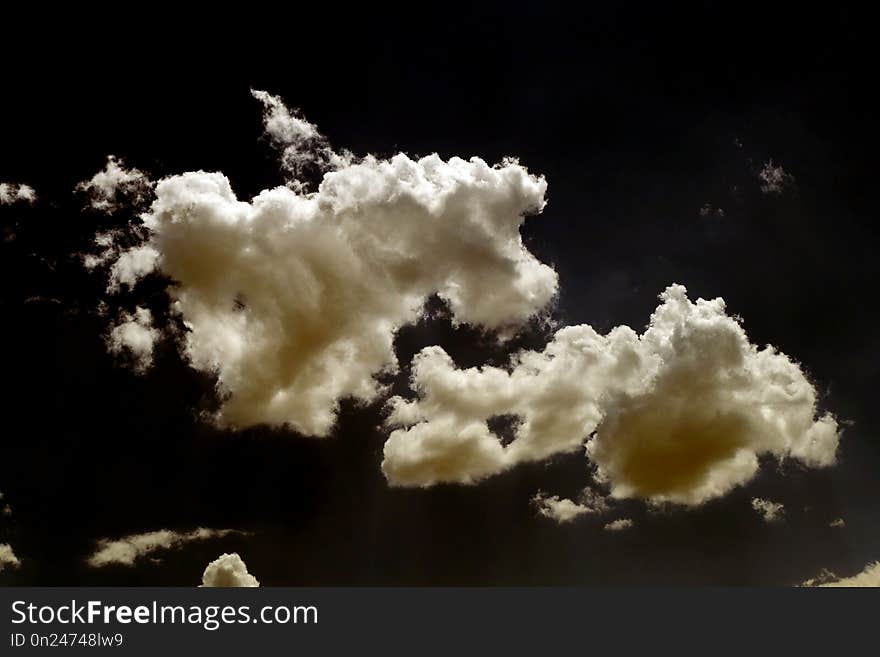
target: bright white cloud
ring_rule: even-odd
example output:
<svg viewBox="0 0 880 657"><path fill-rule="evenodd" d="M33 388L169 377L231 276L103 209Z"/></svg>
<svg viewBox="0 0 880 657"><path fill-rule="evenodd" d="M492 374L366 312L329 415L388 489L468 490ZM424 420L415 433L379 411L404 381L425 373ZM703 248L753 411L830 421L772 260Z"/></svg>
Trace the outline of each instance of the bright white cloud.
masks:
<svg viewBox="0 0 880 657"><path fill-rule="evenodd" d="M112 564L118 564L130 566L140 559L161 550L166 550L179 547L192 542L224 537L231 534L241 534L238 530L198 528L192 531L183 533L164 529L146 533L129 535L118 539L98 539L95 552L88 557L87 562L90 567L100 567Z"/></svg>
<svg viewBox="0 0 880 657"><path fill-rule="evenodd" d="M111 262L109 292L131 285L155 269L176 282L167 289L174 309L187 329L182 345L192 367L216 374L223 403L216 418L222 426L288 425L307 435L322 436L331 431L340 399L348 397L368 403L384 392L375 375L398 369L393 343L397 329L418 320L426 299L436 293L448 302L455 321L498 330L511 329L543 310L557 293L557 274L527 251L519 232L525 216L543 209L546 182L512 160L492 167L478 158L441 160L436 154L415 161L401 153L387 161L370 156L325 173L316 193L283 187L263 191L249 202L237 199L226 177L218 173L190 172L159 181L151 210L143 216L147 239L128 250L116 250L117 238L104 236L103 252L92 265ZM148 322L129 316L111 332L110 350L131 349L142 364L148 363L154 336ZM315 140L310 128L282 111L272 98L256 92L267 108L266 130L282 139Z"/></svg>
<svg viewBox="0 0 880 657"><path fill-rule="evenodd" d="M763 193L768 194L779 194L794 184L795 180L793 176L785 171L781 165L774 165L772 158L762 168L758 174L758 177L761 182L760 188Z"/></svg>
<svg viewBox="0 0 880 657"><path fill-rule="evenodd" d="M816 578L810 579L804 582L802 586L813 587L811 586L828 587L844 587L848 588L861 587L880 587L880 562L874 562L867 565L862 572L854 576L847 578L839 578L829 571L825 570Z"/></svg>
<svg viewBox="0 0 880 657"><path fill-rule="evenodd" d="M761 516L765 522L771 523L776 522L782 519L784 515L784 505L781 503L777 503L764 499L755 497L751 501L751 506Z"/></svg>
<svg viewBox="0 0 880 657"><path fill-rule="evenodd" d="M104 169L98 172L90 179L79 183L75 189L86 194L91 208L108 214L112 214L121 208L140 204L148 198L153 184L145 173L135 168L126 168L123 161L110 154Z"/></svg>
<svg viewBox="0 0 880 657"><path fill-rule="evenodd" d="M107 337L107 345L110 352L115 354L128 353L131 357L136 371L144 372L152 365L154 345L161 335L159 330L154 327L150 310L142 307L136 307L134 315L122 311L118 322L111 328Z"/></svg>
<svg viewBox="0 0 880 657"><path fill-rule="evenodd" d="M634 524L632 520L628 518L620 518L622 519L617 519L606 524L603 529L606 531L612 531L614 532L621 531L632 528Z"/></svg>
<svg viewBox="0 0 880 657"><path fill-rule="evenodd" d="M202 587L259 587L259 582L253 575L249 574L246 565L237 553L227 554L225 553L207 566L202 577Z"/></svg>
<svg viewBox="0 0 880 657"><path fill-rule="evenodd" d="M18 568L21 563L19 559L15 554L13 548L8 544L4 543L0 545L0 571L3 571L7 567Z"/></svg>
<svg viewBox="0 0 880 657"><path fill-rule="evenodd" d="M12 183L0 182L0 205L6 205L21 202L32 204L36 201L36 193L33 187L26 184Z"/></svg>
<svg viewBox="0 0 880 657"><path fill-rule="evenodd" d="M760 454L796 459L811 467L833 464L838 443L838 425L831 415L816 418L816 391L797 364L770 346L760 349L750 343L738 320L726 314L723 299L689 301L684 286L672 285L664 293L646 331L640 335L628 327L617 327L603 337L588 325L561 328L543 352L526 351L514 356L509 368L488 367L459 370L441 347L427 347L414 358L411 384L419 396L413 400L391 398L389 424L396 427L385 444L382 468L391 485L428 486L441 482L472 483L522 463L584 448L596 472L596 479L610 488L612 497L697 505L750 480L758 470ZM487 419L504 413L518 416L514 440L504 446L487 426Z"/></svg>

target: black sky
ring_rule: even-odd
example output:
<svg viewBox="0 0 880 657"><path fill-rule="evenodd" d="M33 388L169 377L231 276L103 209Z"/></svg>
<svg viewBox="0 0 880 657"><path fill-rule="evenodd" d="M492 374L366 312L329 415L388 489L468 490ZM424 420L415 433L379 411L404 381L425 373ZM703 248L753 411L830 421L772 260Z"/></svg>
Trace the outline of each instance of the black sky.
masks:
<svg viewBox="0 0 880 657"><path fill-rule="evenodd" d="M3 584L196 584L206 563L224 551L238 550L262 584L717 584L794 585L826 568L846 576L879 558L880 413L874 400L878 365L874 93L875 36L866 15L838 7L826 10L708 3L672 11L645 2L598 9L513 4L479 9L441 5L380 14L378 9L308 12L293 6L242 16L132 15L112 26L91 18L9 13L1 48L4 93L0 109L0 181L27 181L41 197L39 205L0 207L3 228L17 235L2 248L2 326L5 422L0 441L0 488L14 513L0 522L0 542L12 543L23 567L0 574ZM157 176L199 169L224 171L241 199L282 182L272 150L261 140L260 109L247 90L265 88L303 111L334 144L358 153L480 156L493 163L510 154L549 180L548 207L523 229L530 250L559 271L562 294L555 315L561 323L643 327L666 284L683 282L693 298L723 296L756 344L772 343L804 365L822 393L822 405L846 422L840 464L825 471L768 463L754 482L700 508L650 512L638 501L618 505L637 525L631 532L604 533L597 518L560 526L536 516L528 500L539 488L574 496L590 479L579 454L516 468L474 487L443 486L426 491L388 489L380 471L382 406L345 407L333 437L317 441L279 430L219 431L197 420L194 412L215 405L210 378L186 368L172 348L161 350L152 373L136 378L107 355L101 337L105 321L93 313L103 287L74 258L108 219L86 212L70 189L102 167L109 152ZM254 534L195 544L162 555L164 563L92 570L82 563L97 539L164 528L188 530L196 526L240 528ZM455 330L441 317L401 331L396 347L402 364L424 345L441 344L463 365L505 361L506 352L466 328ZM796 187L779 196L761 194L756 173L771 158L796 177ZM788 511L785 523L768 525L748 506L754 496L783 501ZM699 216L704 203L725 209L723 217ZM547 337L534 332L519 343L539 347ZM844 530L827 527L838 516L846 519Z"/></svg>

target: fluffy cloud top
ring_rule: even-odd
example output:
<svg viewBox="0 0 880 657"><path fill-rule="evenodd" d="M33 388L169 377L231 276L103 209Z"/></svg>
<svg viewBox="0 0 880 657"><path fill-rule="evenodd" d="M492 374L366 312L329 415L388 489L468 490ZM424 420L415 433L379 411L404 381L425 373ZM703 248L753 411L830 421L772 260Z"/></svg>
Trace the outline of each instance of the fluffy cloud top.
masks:
<svg viewBox="0 0 880 657"><path fill-rule="evenodd" d="M4 543L0 545L0 572L8 566L15 568L20 567L20 561L15 554L12 548L9 544Z"/></svg>
<svg viewBox="0 0 880 657"><path fill-rule="evenodd" d="M110 154L104 169L98 172L89 180L80 182L75 189L86 194L91 208L95 210L112 214L121 208L140 203L148 198L152 185L147 175L143 172L135 168L126 168L121 160Z"/></svg>
<svg viewBox="0 0 880 657"><path fill-rule="evenodd" d="M224 553L217 559L209 564L204 571L201 587L259 587L259 582L253 575L249 574L246 565L237 553L228 554Z"/></svg>
<svg viewBox="0 0 880 657"><path fill-rule="evenodd" d="M557 274L534 257L522 243L519 231L526 215L543 209L546 182L511 160L492 167L479 158L443 160L435 154L415 161L402 154L385 161L371 156L326 173L316 193L283 187L264 191L249 202L237 199L225 175L193 171L158 182L152 207L144 217L147 239L129 250L109 250L102 258L112 262L109 291L133 284L154 269L175 281L167 290L187 330L183 347L192 367L215 373L224 402L216 419L224 426L243 427L257 424L288 425L307 435L324 436L332 429L339 400L346 397L368 402L384 391L374 376L398 368L392 342L399 327L417 320L426 299L435 292L447 301L457 321L492 329L509 329L541 311L557 293ZM307 124L298 123L269 97L256 93L267 107L267 131L295 141L316 139ZM150 324L137 315L114 329L110 350L128 349L149 357Z"/></svg>
<svg viewBox="0 0 880 657"><path fill-rule="evenodd" d="M36 192L32 187L26 184L10 183L4 182L0 184L0 205L12 204L18 202L23 202L33 204L36 200Z"/></svg>
<svg viewBox="0 0 880 657"><path fill-rule="evenodd" d="M849 588L858 587L880 587L880 562L869 563L862 572L854 576L847 578L838 578L832 573L825 571L817 578L808 580L802 586L839 587L845 587Z"/></svg>
<svg viewBox="0 0 880 657"><path fill-rule="evenodd" d="M119 539L100 539L97 543L97 550L87 558L88 565L92 567L99 567L115 564L131 566L138 560L160 550L165 550L178 547L196 541L217 538L240 532L229 529L218 529L198 528L190 532L182 533L169 530L164 530L126 536Z"/></svg>
<svg viewBox="0 0 880 657"><path fill-rule="evenodd" d="M770 523L778 521L782 519L784 515L784 505L780 503L775 503L769 500L754 497L751 501L751 505L754 510L761 515L764 521Z"/></svg>
<svg viewBox="0 0 880 657"><path fill-rule="evenodd" d="M542 352L525 351L515 356L507 369L493 367L458 369L441 347L428 347L415 357L411 383L419 396L415 400L391 399L389 423L397 426L384 446L383 472L392 485L428 486L441 482L472 483L521 463L581 449L584 444L598 481L608 486L613 497L696 505L722 494L754 477L762 454L797 459L812 467L833 464L838 443L838 425L830 414L816 419L816 391L796 363L770 346L761 349L751 344L738 321L726 314L723 299L689 301L684 286L672 285L664 292L645 332L640 335L628 327L618 327L603 336L587 325L562 328ZM504 413L519 416L514 440L505 446L489 429L487 419Z"/></svg>
<svg viewBox="0 0 880 657"><path fill-rule="evenodd" d="M786 188L790 187L794 184L795 180L793 176L785 171L781 165L774 165L772 158L762 168L758 174L758 177L761 182L760 187L761 191L766 194L781 194Z"/></svg>

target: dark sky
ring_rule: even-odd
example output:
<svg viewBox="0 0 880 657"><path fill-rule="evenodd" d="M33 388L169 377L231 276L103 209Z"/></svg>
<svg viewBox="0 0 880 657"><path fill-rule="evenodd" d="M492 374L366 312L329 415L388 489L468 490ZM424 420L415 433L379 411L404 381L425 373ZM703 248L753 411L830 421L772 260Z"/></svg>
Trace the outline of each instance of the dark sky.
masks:
<svg viewBox="0 0 880 657"><path fill-rule="evenodd" d="M0 448L0 487L14 514L0 520L0 542L12 543L23 567L0 574L0 584L196 584L207 561L235 548L264 585L557 584L792 585L827 569L849 576L880 557L880 445L875 383L878 366L874 90L875 37L866 16L842 8L789 10L709 3L673 11L647 3L622 3L616 10L515 4L480 9L440 5L385 14L336 8L323 14L280 8L259 15L188 19L169 14L108 25L95 18L9 14L1 48L4 94L0 109L0 181L27 181L42 198L35 207L0 207L3 228L17 235L2 247L2 330L5 413ZM562 526L537 517L528 500L540 487L573 497L590 479L580 453L513 469L476 486L405 490L388 488L380 470L382 403L363 409L346 403L334 435L321 441L263 427L232 434L207 426L194 413L215 405L211 378L188 369L171 347L162 348L152 373L136 378L107 354L101 337L105 321L94 314L103 284L83 271L75 256L107 219L85 211L70 190L115 154L158 176L198 169L224 171L241 199L281 182L274 153L259 138L262 128L250 87L266 89L299 108L337 145L362 153L482 157L492 163L509 154L549 180L548 207L523 230L529 249L560 272L561 295L555 317L563 324L589 323L603 332L620 323L642 328L667 284L683 282L694 297L723 296L756 344L772 343L803 364L823 395L821 405L846 422L839 465L823 471L768 462L753 482L697 509L650 511L638 500L619 504L636 525L630 532L605 532L593 517ZM198 543L162 554L163 563L93 570L82 563L97 538L195 526L240 528L254 534ZM442 317L402 330L396 346L402 364L425 345L443 345L460 365L504 362L507 352L467 328L454 329ZM796 186L781 196L762 195L755 174L771 158L796 177ZM785 503L787 521L769 526L748 505L756 495ZM516 344L540 348L547 337L535 332ZM700 217L705 202L724 209L724 217ZM846 519L845 530L827 527L838 516Z"/></svg>

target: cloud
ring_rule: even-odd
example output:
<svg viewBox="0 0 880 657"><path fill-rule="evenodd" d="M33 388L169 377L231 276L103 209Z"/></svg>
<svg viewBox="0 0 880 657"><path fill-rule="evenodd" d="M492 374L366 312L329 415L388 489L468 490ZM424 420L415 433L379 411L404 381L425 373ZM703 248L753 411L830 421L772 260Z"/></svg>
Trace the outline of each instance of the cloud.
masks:
<svg viewBox="0 0 880 657"><path fill-rule="evenodd" d="M762 499L756 497L751 500L751 505L754 510L760 514L765 522L771 523L776 522L782 519L784 515L784 505L780 503L775 503L769 500Z"/></svg>
<svg viewBox="0 0 880 657"><path fill-rule="evenodd" d="M508 368L491 367L459 369L441 347L427 347L414 358L411 383L418 396L410 401L397 396L390 400L389 425L397 427L385 442L382 468L390 484L400 486L428 486L442 482L473 483L524 462L542 460L554 455L585 449L596 480L610 488L611 497L698 505L750 480L758 472L760 455L796 459L811 467L832 465L839 440L837 422L830 414L816 418L816 391L797 364L774 348L752 346L738 320L726 314L723 299L689 301L684 286L672 285L664 292L647 328L642 335L623 325L602 336L587 324L560 329L542 352L524 351L514 356ZM489 418L504 414L518 416L514 439L504 446L486 425Z"/></svg>
<svg viewBox="0 0 880 657"><path fill-rule="evenodd" d="M610 522L605 525L603 529L606 531L621 531L632 528L634 524L632 520L628 518L622 518Z"/></svg>
<svg viewBox="0 0 880 657"><path fill-rule="evenodd" d="M788 173L779 165L774 165L772 158L762 168L758 174L761 183L760 188L763 193L768 194L781 194L785 189L794 185L795 181L794 176Z"/></svg>
<svg viewBox="0 0 880 657"><path fill-rule="evenodd" d="M176 548L191 542L224 537L231 534L241 534L239 530L198 528L193 531L182 533L164 529L146 533L129 535L115 540L106 538L98 540L96 551L87 558L87 564L92 567L101 567L113 564L117 564L131 566L138 560L160 550Z"/></svg>
<svg viewBox="0 0 880 657"><path fill-rule="evenodd" d="M107 345L110 352L115 354L128 353L132 358L135 371L144 372L152 365L154 345L161 335L159 330L154 327L150 310L142 307L136 307L134 315L123 311L120 316L119 321L111 328L107 337Z"/></svg>
<svg viewBox="0 0 880 657"><path fill-rule="evenodd" d="M184 326L175 343L192 368L215 375L221 405L213 419L221 427L286 426L313 437L331 433L342 398L369 404L388 392L378 378L399 371L393 345L397 330L421 318L426 300L436 294L448 303L454 324L468 324L505 337L545 311L558 293L557 274L528 251L519 233L526 216L543 210L547 183L510 158L492 166L479 158L442 160L437 154L415 160L401 153L389 159L336 153L316 127L269 93L254 90L252 95L262 103L265 136L280 152L290 185L264 190L251 199L239 199L223 173L196 171L170 176L156 183L150 208L127 226L96 236L97 253L84 261L108 274L107 295L134 288L154 271L169 281L170 316L139 306L133 314L122 313L108 330L108 350L128 354L140 372L150 366L161 326ZM728 316L722 299L689 301L684 286L672 285L661 295L661 302L643 334L623 325L602 336L587 324L560 329L544 350L516 353L508 366L459 369L441 347L426 347L412 361L413 399L391 398L382 468L390 485L429 486L443 482L472 484L522 463L584 450L593 479L614 497L697 506L751 480L762 456L797 460L812 468L833 464L840 434L833 415L817 416L817 392L798 364L774 348L751 345L737 318ZM501 441L489 425L497 416L514 416L513 441ZM539 506L551 516L568 503L572 513L589 504L545 496Z"/></svg>
<svg viewBox="0 0 880 657"><path fill-rule="evenodd" d="M37 200L35 189L26 184L10 183L4 182L0 184L0 205L7 205L19 202L23 202L32 204Z"/></svg>
<svg viewBox="0 0 880 657"><path fill-rule="evenodd" d="M874 562L867 565L862 572L852 577L846 578L839 578L828 570L823 570L821 574L816 578L810 579L804 582L801 586L811 587L815 586L824 587L845 587L849 588L860 587L880 587L880 562Z"/></svg>
<svg viewBox="0 0 880 657"><path fill-rule="evenodd" d="M539 515L552 519L561 524L569 522L582 515L589 514L602 513L607 507L605 500L600 496L587 489L583 494L580 502L576 502L570 499L557 496L549 496L539 491L532 499L532 504L537 507Z"/></svg>
<svg viewBox="0 0 880 657"><path fill-rule="evenodd" d="M74 190L85 193L91 208L111 215L123 207L135 206L143 202L149 197L153 184L145 173L135 168L126 168L123 161L110 154L104 169L96 173L91 179L78 183Z"/></svg>
<svg viewBox="0 0 880 657"><path fill-rule="evenodd" d="M175 282L167 288L173 311L187 328L181 346L191 367L217 375L218 391L224 400L215 419L222 426L235 428L263 424L291 427L306 435L325 436L331 431L341 398L370 402L386 391L375 376L398 370L393 344L397 329L418 320L426 300L435 293L447 301L455 321L494 330L509 330L541 312L557 294L557 274L527 251L519 232L525 216L542 210L547 183L510 159L492 167L479 158L442 160L437 154L414 160L401 153L387 160L370 156L325 173L316 193L284 187L265 190L249 201L238 200L227 178L219 173L191 172L166 178L156 185L154 203L143 217L146 239L129 249L110 250L103 263L111 263L108 293L134 284L154 269ZM109 342L112 351L137 345L138 353L150 356L150 324L125 316L117 337ZM311 132L257 92L268 109L267 130L288 139L315 139Z"/></svg>
<svg viewBox="0 0 880 657"><path fill-rule="evenodd" d="M353 162L354 156L348 151L338 153L331 148L327 139L318 130L316 126L300 116L298 110L288 108L280 98L264 91L251 89L251 95L263 104L264 134L280 153L282 168L289 174L291 186L297 189L303 189L307 187L305 179L308 175L348 167Z"/></svg>
<svg viewBox="0 0 880 657"><path fill-rule="evenodd" d="M246 565L237 553L227 554L225 553L207 566L202 577L202 587L259 587L259 582L253 575L249 574Z"/></svg>
<svg viewBox="0 0 880 657"><path fill-rule="evenodd" d="M842 518L836 518L829 523L829 527L834 528L841 528L845 527L845 520Z"/></svg>
<svg viewBox="0 0 880 657"><path fill-rule="evenodd" d="M725 212L723 209L714 207L714 206L707 202L700 209L698 214L702 217L712 217L712 216L720 218L725 216Z"/></svg>
<svg viewBox="0 0 880 657"><path fill-rule="evenodd" d="M0 571L2 571L8 566L14 568L18 568L21 563L19 559L15 554L12 548L9 544L4 543L0 545Z"/></svg>

